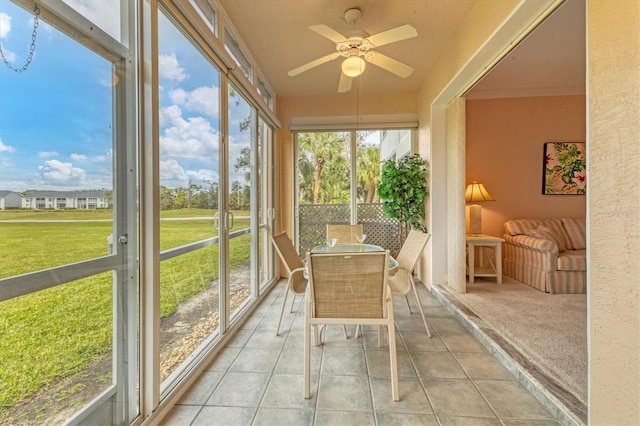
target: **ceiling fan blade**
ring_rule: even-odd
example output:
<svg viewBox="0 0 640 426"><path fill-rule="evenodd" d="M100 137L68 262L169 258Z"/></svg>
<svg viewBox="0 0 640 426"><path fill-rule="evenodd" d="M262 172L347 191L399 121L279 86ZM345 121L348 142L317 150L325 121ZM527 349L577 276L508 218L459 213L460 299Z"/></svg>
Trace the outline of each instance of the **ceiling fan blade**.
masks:
<svg viewBox="0 0 640 426"><path fill-rule="evenodd" d="M319 58L289 71L288 74L290 76L295 76L312 68L322 64L330 61L335 59L340 55L337 53L332 53L325 56Z"/></svg>
<svg viewBox="0 0 640 426"><path fill-rule="evenodd" d="M378 52L372 52L370 51L368 56L364 58L369 62L377 66L404 78L409 77L413 73L414 69L411 67L403 63L389 57Z"/></svg>
<svg viewBox="0 0 640 426"><path fill-rule="evenodd" d="M339 93L343 93L347 92L351 90L353 78L347 76L343 73L341 73L338 90Z"/></svg>
<svg viewBox="0 0 640 426"><path fill-rule="evenodd" d="M413 26L406 24L368 37L367 39L376 47L399 41L418 36L417 30Z"/></svg>
<svg viewBox="0 0 640 426"><path fill-rule="evenodd" d="M347 40L347 38L338 32L327 26L322 24L314 25L309 27L309 29L330 40L334 42L334 43L338 43L343 42Z"/></svg>

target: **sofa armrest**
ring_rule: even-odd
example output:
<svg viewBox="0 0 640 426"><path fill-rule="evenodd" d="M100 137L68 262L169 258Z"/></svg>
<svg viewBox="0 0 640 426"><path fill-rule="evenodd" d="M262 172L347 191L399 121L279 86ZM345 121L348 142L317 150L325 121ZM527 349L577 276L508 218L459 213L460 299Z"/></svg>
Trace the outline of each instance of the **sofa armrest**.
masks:
<svg viewBox="0 0 640 426"><path fill-rule="evenodd" d="M537 252L548 253L557 256L559 252L557 244L553 241L525 235L514 235L504 234L505 243L531 250Z"/></svg>

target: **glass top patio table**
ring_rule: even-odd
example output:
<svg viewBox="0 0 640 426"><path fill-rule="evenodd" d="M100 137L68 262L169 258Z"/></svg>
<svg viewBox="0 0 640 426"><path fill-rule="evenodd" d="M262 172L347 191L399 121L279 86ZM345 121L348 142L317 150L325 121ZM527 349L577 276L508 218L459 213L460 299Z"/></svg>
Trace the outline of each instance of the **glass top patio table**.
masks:
<svg viewBox="0 0 640 426"><path fill-rule="evenodd" d="M370 244L348 243L337 243L330 251L328 245L320 245L312 248L311 253L338 253L361 252L361 251L365 252L384 251L385 249L380 246ZM398 266L398 262L391 256L389 256L389 264L388 271L391 276L396 273Z"/></svg>

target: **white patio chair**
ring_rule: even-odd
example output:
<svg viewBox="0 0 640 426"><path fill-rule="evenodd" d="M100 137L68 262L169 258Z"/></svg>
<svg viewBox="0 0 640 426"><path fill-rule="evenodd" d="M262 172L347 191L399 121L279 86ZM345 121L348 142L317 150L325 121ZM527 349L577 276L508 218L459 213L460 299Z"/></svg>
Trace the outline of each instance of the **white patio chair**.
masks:
<svg viewBox="0 0 640 426"><path fill-rule="evenodd" d="M304 361L304 398L310 398L311 327L315 328L316 344L320 343L316 326L332 324L379 325L379 346L383 346L383 326L387 329L391 371L392 397L394 401L399 401L396 347L392 293L387 284L389 251L379 252L338 253L307 253L307 266L309 270L309 284L306 291L305 302Z"/></svg>
<svg viewBox="0 0 640 426"><path fill-rule="evenodd" d="M415 267L420 256L432 234L427 234L420 231L411 230L399 253L396 258L398 264L398 270L395 275L389 277L389 285L394 295L404 295L410 313L413 313L407 296L411 289L415 295L417 304L428 336L431 337L431 335L420 300L413 275Z"/></svg>

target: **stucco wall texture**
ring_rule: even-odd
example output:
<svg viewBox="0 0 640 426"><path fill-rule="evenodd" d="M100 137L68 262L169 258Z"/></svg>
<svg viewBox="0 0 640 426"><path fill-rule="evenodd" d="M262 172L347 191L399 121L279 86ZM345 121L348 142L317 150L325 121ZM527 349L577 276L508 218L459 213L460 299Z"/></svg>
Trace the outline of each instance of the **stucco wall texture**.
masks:
<svg viewBox="0 0 640 426"><path fill-rule="evenodd" d="M589 324L588 328L589 360L589 425L640 425L640 160L640 0L587 0L587 159L588 193L587 198L588 220L588 292Z"/></svg>

